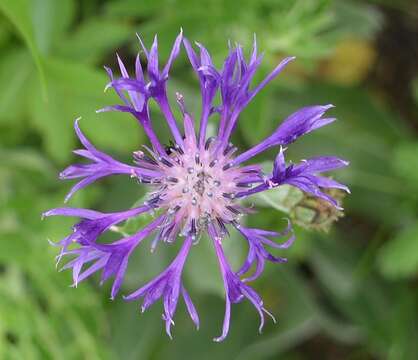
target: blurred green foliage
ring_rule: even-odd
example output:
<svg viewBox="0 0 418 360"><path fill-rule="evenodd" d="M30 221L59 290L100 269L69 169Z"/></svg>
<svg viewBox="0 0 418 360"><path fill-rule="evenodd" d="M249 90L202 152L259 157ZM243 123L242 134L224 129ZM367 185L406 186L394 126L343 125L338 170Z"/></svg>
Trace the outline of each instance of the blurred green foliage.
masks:
<svg viewBox="0 0 418 360"><path fill-rule="evenodd" d="M216 0L122 0L118 1L90 0L0 0L0 231L0 359L274 359L339 359L418 359L417 343L418 203L418 156L417 125L384 98L384 89L374 86L371 75L379 62L377 40L389 20L385 1L289 0L228 1ZM280 266L268 266L264 276L254 285L264 298L267 307L278 317L278 325L267 324L263 335L257 335L256 315L249 305L234 306L230 336L223 344L213 344L211 338L220 332L223 313L223 291L213 251L204 237L194 249L186 267L185 277L201 317L201 329L197 333L180 305L172 343L163 332L159 305L141 316L136 304L126 304L120 299L110 302L107 287L97 288L95 280L70 289L70 274L55 272L55 249L48 245L47 238L57 241L70 231L72 219L56 219L40 222L40 212L60 205L69 184L58 183L57 172L72 160L71 150L77 147L71 124L76 117L83 116L82 127L98 147L126 160L145 138L128 114L95 114L97 108L118 102L114 95L102 92L107 80L101 65L114 66L116 50L132 65L137 50L136 31L149 43L156 32L164 58L181 26L188 38L205 43L219 64L227 49L227 39L249 46L255 33L266 56L260 77L285 55L298 55L298 60L252 103L243 114L234 141L242 149L264 137L290 112L307 104L334 103L338 123L304 138L288 150L294 160L321 154L337 154L352 161L339 179L350 185L353 194L344 200L345 216L326 233L297 228L297 242L286 254L290 263ZM143 190L129 179L115 178L107 179L75 196L71 205L91 207L105 211L124 209L143 196ZM253 199L261 213L248 219L248 224L278 230L285 226L284 215L291 213L306 225L307 203L302 194L285 189ZM147 243L131 260L124 291L133 290L158 272L172 259L175 249L161 247L150 257ZM197 83L183 54L175 62L170 90L182 92L190 109L198 109ZM234 265L241 261L247 248L235 234L225 242L226 250ZM406 0L386 5L394 12L414 14L414 7ZM415 110L418 105L417 76L405 90L411 89ZM127 233L145 221L139 217L118 230ZM153 117L159 132L167 134L157 113ZM275 153L270 152L259 160L271 160Z"/></svg>

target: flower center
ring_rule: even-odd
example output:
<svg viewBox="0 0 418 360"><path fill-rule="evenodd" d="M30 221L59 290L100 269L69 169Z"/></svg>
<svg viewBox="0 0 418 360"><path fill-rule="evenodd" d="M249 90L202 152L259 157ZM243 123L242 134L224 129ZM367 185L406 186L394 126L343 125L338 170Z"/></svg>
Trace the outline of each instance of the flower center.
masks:
<svg viewBox="0 0 418 360"><path fill-rule="evenodd" d="M229 165L232 160L232 156L236 149L231 143L223 151L218 148L216 139L210 137L204 147L198 147L194 141L185 140L184 150L178 147L170 148L167 157L159 158L155 165L164 176L155 184L157 188L155 192L151 193L148 203L158 208L167 209L167 223L172 224L172 228L166 236L166 241L179 232L183 235L195 236L210 223L214 224L222 235L227 232L225 225L237 220L247 209L237 204L236 195L261 179L260 170L255 167L234 167Z"/></svg>
<svg viewBox="0 0 418 360"><path fill-rule="evenodd" d="M233 206L234 195L237 191L236 181L239 176L239 169L223 169L230 160L230 158L223 155L215 157L215 154L211 148L200 150L195 148L192 152L188 151L183 153L175 152L171 152L170 157L171 165L165 165L164 172L165 178L160 189L160 196L162 199L162 206L183 214L183 218L195 219L198 225L217 218L227 219L230 222L235 216L231 218L231 213L228 207Z"/></svg>
<svg viewBox="0 0 418 360"><path fill-rule="evenodd" d="M198 173L197 178L198 179L194 185L193 184L193 188L196 192L198 194L201 196L203 196L205 189L205 182L209 180L210 177L211 176L202 171Z"/></svg>

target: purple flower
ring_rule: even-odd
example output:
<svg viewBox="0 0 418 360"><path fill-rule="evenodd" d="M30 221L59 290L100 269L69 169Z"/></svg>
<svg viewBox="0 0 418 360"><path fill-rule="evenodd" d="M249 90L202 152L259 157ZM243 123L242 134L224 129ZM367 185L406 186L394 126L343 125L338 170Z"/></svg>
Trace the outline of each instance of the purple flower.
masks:
<svg viewBox="0 0 418 360"><path fill-rule="evenodd" d="M148 198L141 206L122 212L106 213L85 209L59 208L46 211L45 216L58 215L80 217L80 221L74 226L71 234L56 244L62 249L57 259L72 257L62 269L72 269L74 285L101 270L101 283L113 277L111 299L115 297L121 287L130 256L144 239L154 234L151 251L160 243L172 243L183 236L181 248L169 266L157 276L124 299L130 301L142 298L142 312L161 299L163 304L163 317L169 337L179 297L183 298L192 321L199 327L199 317L190 297L182 282L182 274L188 255L203 234L207 233L215 249L225 289L226 306L222 334L214 340L221 341L228 335L232 305L246 299L252 303L260 316L260 332L264 323L264 314L270 315L259 296L247 283L260 277L267 262L282 263L287 259L272 254L270 249L286 249L294 242L291 224L282 232L248 228L240 223L242 216L253 212L241 204L239 200L287 183L339 207L339 204L321 189L336 188L348 191L346 186L318 174L346 166L348 162L331 156L311 158L300 163L286 165L283 146L289 145L301 136L332 122L334 118L325 115L332 105L306 107L295 112L282 122L272 134L258 144L236 157L237 148L230 143L230 137L239 120L239 115L258 92L277 76L292 58L286 58L258 85L250 86L263 57L258 55L255 39L251 56L246 59L240 46L231 49L220 71L216 68L208 51L203 45L197 43L198 53L180 32L173 46L169 59L163 68L159 68L158 45L156 37L149 51L141 42L148 68L144 72L138 55L136 60L134 77L130 77L122 61L118 56L121 78L115 78L111 70L107 69L110 79L109 87L114 89L124 104L107 107L101 111L113 110L131 113L140 122L152 146L133 152L133 165L124 164L96 149L82 133L76 120L75 130L84 148L74 152L90 161L85 164L71 165L59 175L65 179L81 179L71 190L66 199L82 188L103 177L119 174L126 175L149 187ZM167 83L171 67L183 43L192 67L197 74L200 84L202 107L198 132L196 132L194 116L188 112L181 94L176 95L182 115L183 130L180 131L167 97ZM147 212L158 212L158 217L134 234L109 243L100 240L103 234L129 219ZM224 253L222 244L231 229L238 231L248 243L248 255L239 270L232 269ZM153 130L149 109L149 99L154 99L160 107L173 136L174 144L164 147ZM272 174L264 174L259 164L242 164L271 147L279 147ZM207 125L214 113L219 113L221 119L215 137L207 137ZM270 239L288 237L283 243L277 243ZM218 97L221 103L214 103Z"/></svg>

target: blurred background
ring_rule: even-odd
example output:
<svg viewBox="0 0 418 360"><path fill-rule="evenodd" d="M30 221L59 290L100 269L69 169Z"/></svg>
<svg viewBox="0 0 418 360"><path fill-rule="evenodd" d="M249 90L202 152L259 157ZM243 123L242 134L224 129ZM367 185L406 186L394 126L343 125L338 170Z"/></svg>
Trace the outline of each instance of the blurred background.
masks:
<svg viewBox="0 0 418 360"><path fill-rule="evenodd" d="M416 1L361 0L182 0L0 0L0 359L8 359L284 359L418 359L418 281L418 5ZM190 40L206 44L219 67L227 53L227 41L240 42L249 52L254 32L265 57L258 81L285 56L296 55L296 60L254 100L242 116L234 141L242 150L264 137L287 115L304 105L334 103L333 115L340 121L300 139L287 152L294 161L321 154L334 154L352 161L350 166L334 176L349 185L353 193L343 200L346 215L330 226L336 215L328 208L287 193L256 199L261 210L248 223L279 231L285 224L282 218L290 215L296 224L297 241L287 253L288 265L268 265L264 275L253 285L265 300L266 307L276 315L279 324L268 322L262 335L258 335L258 315L248 302L233 307L230 335L223 344L211 342L221 331L224 309L224 294L216 261L205 238L195 247L185 269L184 278L201 317L201 328L197 333L182 304L178 306L173 342L164 334L160 302L145 314L140 314L138 304L109 299L109 284L99 287L97 278L71 289L71 274L55 270L55 250L46 239L57 241L69 232L74 219L40 219L41 211L63 205L63 199L71 184L57 180L58 172L75 159L70 151L78 147L72 128L75 117L82 116L81 127L98 147L121 160L130 161L130 154L145 141L143 133L129 114L95 114L96 109L119 102L113 93L102 93L107 80L102 65L116 67L115 52L119 53L132 71L138 43L134 32L138 32L149 46L155 33L159 35L161 59L165 59L181 26ZM125 177L108 178L78 193L70 204L111 212L129 207L144 194L142 188ZM122 294L137 288L169 262L175 252L169 247L161 247L152 257L146 244L131 262ZM182 92L190 110L199 111L198 83L182 51L172 70L169 93ZM229 253L237 263L246 252L245 242L234 235L227 243ZM162 123L157 111L153 111L154 123ZM273 160L274 150L263 157Z"/></svg>

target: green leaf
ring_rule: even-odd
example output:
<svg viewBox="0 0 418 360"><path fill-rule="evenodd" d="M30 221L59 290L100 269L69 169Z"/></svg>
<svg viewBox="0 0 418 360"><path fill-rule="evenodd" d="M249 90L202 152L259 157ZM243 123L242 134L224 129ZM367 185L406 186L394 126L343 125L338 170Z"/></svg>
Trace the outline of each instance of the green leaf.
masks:
<svg viewBox="0 0 418 360"><path fill-rule="evenodd" d="M109 1L106 5L106 10L110 15L117 16L145 16L149 15L153 13L163 6L166 1L162 0L158 1L146 0L142 1L139 3L134 0L121 0L119 1Z"/></svg>
<svg viewBox="0 0 418 360"><path fill-rule="evenodd" d="M218 271L219 266L218 264L216 255L211 240L206 236L202 236L198 244L194 246L189 256L184 272L185 279L191 283L191 288L199 291L199 293L204 294L212 293L222 297L224 293L221 276Z"/></svg>
<svg viewBox="0 0 418 360"><path fill-rule="evenodd" d="M46 79L44 66L40 51L36 43L35 38L34 28L31 17L31 3L27 0L16 0L12 1L4 0L0 0L0 11L11 21L18 31L28 47L37 67L44 97L46 97L47 89Z"/></svg>
<svg viewBox="0 0 418 360"><path fill-rule="evenodd" d="M42 272L37 271L39 264L29 269L20 268L6 264L6 270L2 277L2 282L0 288L0 312L2 316L2 321L0 327L0 357L4 358L13 353L18 354L18 358L32 359L49 358L82 358L103 359L105 352L105 345L100 335L104 318L100 304L94 300L94 293L87 287L77 290L66 287L64 283L66 277L54 271L53 266L48 270ZM31 252L32 256L37 256L38 262L43 258L37 253ZM48 263L48 259L44 257L44 261Z"/></svg>
<svg viewBox="0 0 418 360"><path fill-rule="evenodd" d="M57 44L56 55L70 60L71 59L85 63L97 63L105 55L109 52L113 52L121 44L129 39L132 43L136 41L133 28L127 23L116 21L112 18L96 17L83 22L61 42Z"/></svg>
<svg viewBox="0 0 418 360"><path fill-rule="evenodd" d="M36 152L31 149L20 148L19 150L8 150L0 148L0 168L6 167L12 169L15 171L23 170L26 171L32 171L40 173L46 178L50 177L55 170L47 160L43 156Z"/></svg>
<svg viewBox="0 0 418 360"><path fill-rule="evenodd" d="M366 3L346 1L335 1L335 10L338 21L338 32L344 33L346 36L353 37L363 38L367 39L372 38L381 27L383 18L382 15L377 8Z"/></svg>
<svg viewBox="0 0 418 360"><path fill-rule="evenodd" d="M328 31L325 36L320 37L317 35L329 28L335 23L335 19L331 11L330 5L330 1L326 0L313 1L299 0L297 1L284 3L281 7L281 11L271 15L271 20L275 27L275 30L282 36L275 36L275 32L270 33L270 38L267 38L269 48L284 53L307 58L313 58L322 57L331 51L333 42L330 36L332 32Z"/></svg>
<svg viewBox="0 0 418 360"><path fill-rule="evenodd" d="M10 39L12 36L12 28L11 30L12 25L8 23L8 21L4 18L0 18L0 48L4 48L8 43Z"/></svg>
<svg viewBox="0 0 418 360"><path fill-rule="evenodd" d="M5 122L16 122L22 119L27 110L22 104L24 102L27 92L27 83L34 68L33 63L28 58L26 50L18 50L16 51L12 51L0 58L0 82L3 84L7 84L7 90L0 92L0 123ZM10 70L16 67L15 71Z"/></svg>
<svg viewBox="0 0 418 360"><path fill-rule="evenodd" d="M128 236L132 235L137 232L148 224L155 219L155 215L151 212L147 212L137 216L129 218L122 226L113 227L115 232L122 234L124 236ZM132 207L142 206L147 197L143 197L135 203Z"/></svg>
<svg viewBox="0 0 418 360"><path fill-rule="evenodd" d="M75 14L74 0L62 0L58 1L54 0L32 0L30 10L33 24L34 34L38 48L43 55L55 53L53 45L62 43L62 36L67 30L71 23Z"/></svg>
<svg viewBox="0 0 418 360"><path fill-rule="evenodd" d="M239 129L243 134L246 141L250 144L255 144L261 141L266 137L271 134L272 130L278 126L279 120L276 125L274 121L267 121L276 118L274 111L276 110L274 106L274 99L269 92L268 90L259 93L256 97L243 112L240 118Z"/></svg>
<svg viewBox="0 0 418 360"><path fill-rule="evenodd" d="M329 53L335 43L337 37L334 27L336 21L333 15L330 0L316 0L280 1L262 0L258 1L242 0L238 6L233 2L226 3L221 0L205 0L200 2L198 7L193 0L177 1L163 0L158 2L150 0L139 2L133 0L112 1L106 6L107 14L132 17L141 17L144 21L140 34L149 39L156 33L163 36L162 48L166 50L168 36L163 34L172 34L177 32L180 27L184 28L190 38L203 43L210 48L215 59L220 60L220 54L225 54L225 42L218 39L230 39L247 45L251 43L253 35L255 32L262 43L272 50L269 55L270 59L276 61L275 52L297 55L307 58L317 58ZM206 26L202 27L202 21Z"/></svg>
<svg viewBox="0 0 418 360"><path fill-rule="evenodd" d="M250 199L254 204L258 206L269 207L283 212L288 214L294 207L297 204L303 199L303 192L296 188L292 186L288 185L285 185L263 192L257 194Z"/></svg>
<svg viewBox="0 0 418 360"><path fill-rule="evenodd" d="M381 272L386 276L393 279L409 277L415 275L418 270L418 222L411 224L383 246L380 250L378 256L378 265Z"/></svg>
<svg viewBox="0 0 418 360"><path fill-rule="evenodd" d="M48 60L48 81L51 91L49 100L45 102L39 94L35 81L30 84L32 95L29 99L29 106L31 110L31 120L42 135L46 149L53 158L62 162L68 161L75 146L73 126L75 119L80 116L85 117L80 123L81 128L98 148L107 148L123 152L133 151L139 146L142 130L136 120L128 114L114 113L96 114L95 110L110 104L117 104L120 100L109 92L105 94L101 91L106 83L106 76L101 72L84 65L60 60Z"/></svg>
<svg viewBox="0 0 418 360"><path fill-rule="evenodd" d="M105 359L109 351L104 340L105 319L100 299L87 283L76 289L66 286L71 283L70 274L58 273L55 268L54 250L47 244L46 237L59 232L63 237L68 233L72 219L58 219L54 226L54 220L41 222L40 217L41 211L56 204L58 196L62 196L50 178L54 171L48 161L35 150L20 150L4 150L0 152L0 249L1 278L0 285L0 313L2 317L0 324L0 358L32 359L75 358Z"/></svg>
<svg viewBox="0 0 418 360"><path fill-rule="evenodd" d="M213 294L224 297L224 289L220 272L219 271L219 265L212 241L208 236L202 235L198 243L194 245L189 255L188 261L184 271L186 279L192 284L192 288L199 290L200 293ZM223 248L227 258L233 269L236 270L244 263L247 248L245 241L242 237L236 230L231 228L230 235L223 240Z"/></svg>
<svg viewBox="0 0 418 360"><path fill-rule="evenodd" d="M357 290L357 285L353 278L352 273L354 255L352 250L344 244L316 237L310 241L316 241L311 255L309 258L318 278L324 286L328 288L336 297L347 298L353 295Z"/></svg>
<svg viewBox="0 0 418 360"><path fill-rule="evenodd" d="M407 185L417 189L418 185L418 143L408 142L410 143L402 143L397 146L394 152L393 159L391 162L396 173L403 178Z"/></svg>
<svg viewBox="0 0 418 360"><path fill-rule="evenodd" d="M148 359L152 357L152 353L163 336L162 332L163 322L159 321L161 316L161 305L157 303L143 314L141 314L138 308L138 302L133 303L129 303L122 301L115 301L110 303L108 311L111 325L111 341L112 347L117 355L114 359L134 360L139 359ZM121 328L120 324L124 324Z"/></svg>
<svg viewBox="0 0 418 360"><path fill-rule="evenodd" d="M254 359L263 359L270 358L273 354L276 356L285 352L316 334L320 330L316 313L317 307L310 289L306 285L299 274L291 269L286 269L279 272L275 272L274 281L274 285L269 285L266 289L266 294L262 294L267 308L274 313L279 313L278 322L273 331L261 337L252 343L244 345L237 359L241 360Z"/></svg>
<svg viewBox="0 0 418 360"><path fill-rule="evenodd" d="M364 251L363 247L355 247L347 242L351 237L342 238L342 234L337 238L327 240L316 238L316 244L310 257L315 274L326 291L324 295L332 305L330 314L335 314L336 309L341 313L340 317L349 320L354 326L352 335L362 338L367 337L367 346L370 350L379 354L386 354L395 344L398 340L394 337L394 322L396 322L396 306L405 295L400 295L403 286L390 286L373 273L364 273L360 276L354 271L358 270L359 263L358 259ZM402 326L410 326L403 322ZM327 331L332 330L327 327Z"/></svg>

